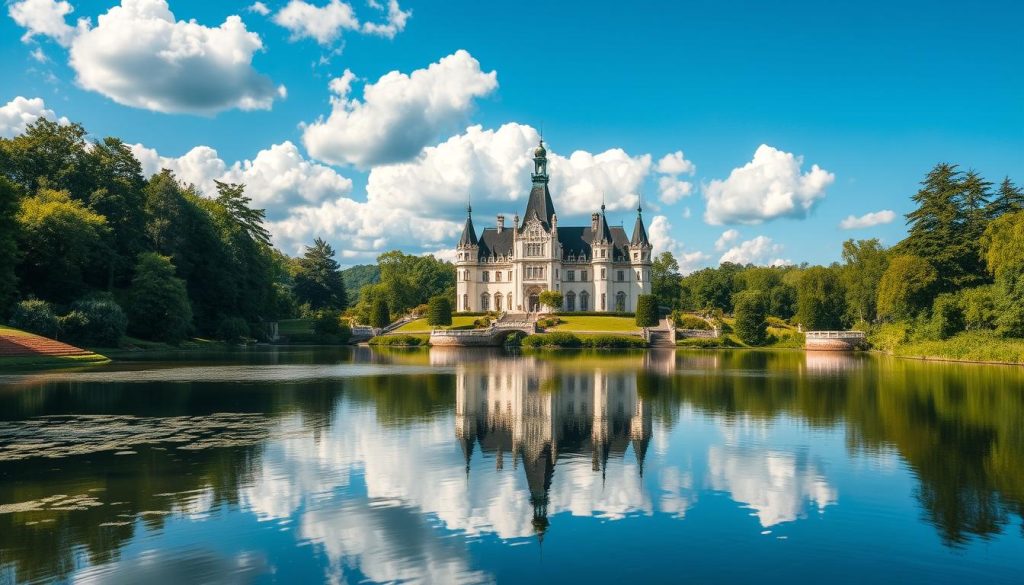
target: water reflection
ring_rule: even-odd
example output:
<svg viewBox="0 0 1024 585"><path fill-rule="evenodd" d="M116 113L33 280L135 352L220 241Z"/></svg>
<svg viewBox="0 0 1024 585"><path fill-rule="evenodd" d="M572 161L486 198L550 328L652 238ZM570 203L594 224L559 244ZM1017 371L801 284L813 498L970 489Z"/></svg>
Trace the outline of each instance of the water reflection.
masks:
<svg viewBox="0 0 1024 585"><path fill-rule="evenodd" d="M1016 369L916 363L853 355L791 352L646 352L511 355L469 351L358 351L230 359L199 364L140 364L108 370L18 377L0 390L0 582L67 580L91 582L188 581L248 582L254 579L287 582L488 582L498 580L557 580L551 564L541 573L540 544L555 565L582 578L672 580L677 542L692 543L691 569L697 580L727 580L714 556L740 545L751 557L796 563L808 557L867 566L907 567L938 580L1009 580L1024 551L1024 376ZM641 569L605 562L600 551L621 540L650 553ZM787 543L787 549L765 549L767 540ZM751 571L732 580L753 580Z"/></svg>

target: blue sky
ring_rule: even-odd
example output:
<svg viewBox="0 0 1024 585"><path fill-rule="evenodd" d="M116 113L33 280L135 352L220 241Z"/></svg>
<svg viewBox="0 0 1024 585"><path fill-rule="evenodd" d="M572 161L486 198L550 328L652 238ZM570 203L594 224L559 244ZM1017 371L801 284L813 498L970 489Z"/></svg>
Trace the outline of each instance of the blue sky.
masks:
<svg viewBox="0 0 1024 585"><path fill-rule="evenodd" d="M435 252L454 244L467 193L474 199L476 225L491 225L495 212L521 213L528 188L528 144L542 125L552 153L565 158L552 160L554 198L562 223L582 222L605 194L613 221L632 222L635 197L642 194L662 248L670 248L690 269L727 258L756 261L829 262L837 259L844 239L878 237L888 244L899 241L918 181L938 161L953 161L997 181L1008 175L1024 183L1024 7L1015 2L811 2L537 3L403 2L391 6L358 0L269 0L257 11L248 3L169 0L170 20L164 0L125 0L116 24L97 20L119 3L91 1L9 0L0 27L0 133L10 135L39 113L82 123L95 136L115 135L137 146L147 172L165 165L198 186L225 177L247 182L256 201L267 207L278 243L291 254L319 234L346 251L345 263L366 262L387 248ZM892 210L892 221L855 229L840 229L843 218ZM200 44L200 54L175 60L184 46L163 28ZM675 172L659 173L663 156L680 151ZM236 14L231 34L206 34ZM209 54L223 49L233 60L210 62ZM378 80L393 71L404 75L384 85ZM663 177L677 192L664 197Z"/></svg>

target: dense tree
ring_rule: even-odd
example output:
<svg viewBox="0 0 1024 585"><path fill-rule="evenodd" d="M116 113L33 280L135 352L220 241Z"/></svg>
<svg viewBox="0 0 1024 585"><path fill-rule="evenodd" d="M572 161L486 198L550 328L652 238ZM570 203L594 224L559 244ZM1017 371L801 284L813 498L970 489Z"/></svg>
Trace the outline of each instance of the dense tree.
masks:
<svg viewBox="0 0 1024 585"><path fill-rule="evenodd" d="M37 195L22 200L17 216L19 227L19 247L22 252L17 274L24 294L58 302L69 302L84 292L86 284L82 274L99 258L103 258L103 243L108 227L104 217L90 210L81 202L72 199L67 192L41 189Z"/></svg>
<svg viewBox="0 0 1024 585"><path fill-rule="evenodd" d="M990 223L981 240L981 244L988 269L995 277L996 305L998 315L996 319L997 329L1003 336L1024 337L1024 210L1002 215Z"/></svg>
<svg viewBox="0 0 1024 585"><path fill-rule="evenodd" d="M984 228L984 211L989 195L989 184L973 171L965 174L954 165L942 163L929 172L922 184L922 188L912 198L918 207L906 215L909 226L909 236L896 246L898 253L923 258L937 270L938 278L933 293L953 290L982 283L986 278L980 258L979 238Z"/></svg>
<svg viewBox="0 0 1024 585"><path fill-rule="evenodd" d="M1005 214L1020 211L1024 211L1024 190L1014 185L1008 176L1001 183L996 195L989 205L988 212L989 218L994 219L1000 217Z"/></svg>
<svg viewBox="0 0 1024 585"><path fill-rule="evenodd" d="M175 276L175 269L169 257L150 252L140 254L135 270L135 274L128 292L129 331L142 338L162 340L171 343L178 343L190 334L192 314L184 281Z"/></svg>
<svg viewBox="0 0 1024 585"><path fill-rule="evenodd" d="M842 257L844 264L841 271L841 278L846 293L847 315L849 322L874 322L877 317L877 307L878 285L888 265L888 255L878 239L862 240L855 241L851 239L843 242Z"/></svg>
<svg viewBox="0 0 1024 585"><path fill-rule="evenodd" d="M911 255L897 255L892 258L879 283L877 305L878 316L883 319L912 319L928 309L934 296L933 292L939 278L936 269L925 259Z"/></svg>
<svg viewBox="0 0 1024 585"><path fill-rule="evenodd" d="M448 326L452 324L452 307L451 302L448 297L441 295L430 298L427 321L430 326Z"/></svg>
<svg viewBox="0 0 1024 585"><path fill-rule="evenodd" d="M340 309L347 305L347 295L338 264L334 259L335 252L331 246L320 238L316 238L313 246L307 248L302 258L298 260L295 276L295 295L300 303L308 303L313 309L330 308Z"/></svg>
<svg viewBox="0 0 1024 585"><path fill-rule="evenodd" d="M371 326L377 328L385 327L391 323L391 318L387 300L381 296L377 296L372 302L369 321Z"/></svg>
<svg viewBox="0 0 1024 585"><path fill-rule="evenodd" d="M936 339L946 339L965 329L964 314L956 296L951 293L942 293L935 298L931 312L930 335Z"/></svg>
<svg viewBox="0 0 1024 585"><path fill-rule="evenodd" d="M16 216L19 207L18 202L18 195L15 186L0 176L0 320L6 315L18 289L18 282L15 272L19 257L18 242L19 226Z"/></svg>
<svg viewBox="0 0 1024 585"><path fill-rule="evenodd" d="M682 289L678 263L670 251L664 251L653 259L651 267L651 276L652 292L658 301L659 305L675 309L680 307Z"/></svg>
<svg viewBox="0 0 1024 585"><path fill-rule="evenodd" d="M107 287L127 285L137 255L146 249L144 191L145 181L142 175L141 166L129 147L117 138L107 138L93 144L84 157L90 182L87 202L90 209L106 218L109 228L105 242L108 256L105 261L108 277Z"/></svg>
<svg viewBox="0 0 1024 585"><path fill-rule="evenodd" d="M638 296L635 317L635 322L638 327L655 327L658 323L658 299L653 295L643 294Z"/></svg>
<svg viewBox="0 0 1024 585"><path fill-rule="evenodd" d="M438 260L432 256L409 255L396 250L384 253L377 257L380 270L380 283L383 287L389 306L394 314L400 315L417 306L427 303L430 298L437 295L445 295L454 300L455 295L455 269L451 263Z"/></svg>
<svg viewBox="0 0 1024 585"><path fill-rule="evenodd" d="M27 127L25 133L10 139L0 139L0 172L11 181L22 188L25 193L34 193L44 186L56 190L65 190L82 200L87 196L89 183L87 165L86 130L78 124L63 124L41 117Z"/></svg>
<svg viewBox="0 0 1024 585"><path fill-rule="evenodd" d="M718 309L728 313L732 311L732 296L735 291L733 277L744 269L741 265L725 262L716 268L708 268L697 271L684 278L682 282L683 294L683 308L695 310Z"/></svg>
<svg viewBox="0 0 1024 585"><path fill-rule="evenodd" d="M756 289L749 289L736 294L734 302L735 331L740 340L749 345L762 345L768 341L767 328L767 319L768 299L764 293Z"/></svg>
<svg viewBox="0 0 1024 585"><path fill-rule="evenodd" d="M802 272L797 288L797 319L807 330L835 330L844 328L843 318L846 313L845 294L837 269L816 266L807 269Z"/></svg>

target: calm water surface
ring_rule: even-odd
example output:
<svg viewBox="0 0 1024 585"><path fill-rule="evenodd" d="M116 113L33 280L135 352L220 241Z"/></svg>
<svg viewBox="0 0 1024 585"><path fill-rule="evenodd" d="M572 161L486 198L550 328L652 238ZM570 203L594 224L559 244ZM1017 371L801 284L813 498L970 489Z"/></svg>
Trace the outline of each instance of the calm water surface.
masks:
<svg viewBox="0 0 1024 585"><path fill-rule="evenodd" d="M663 352L515 355L484 351L379 351L359 349L254 352L126 363L82 371L0 376L0 583L41 582L174 584L211 583L517 582L1024 583L1024 368L936 364L854 355L789 352Z"/></svg>

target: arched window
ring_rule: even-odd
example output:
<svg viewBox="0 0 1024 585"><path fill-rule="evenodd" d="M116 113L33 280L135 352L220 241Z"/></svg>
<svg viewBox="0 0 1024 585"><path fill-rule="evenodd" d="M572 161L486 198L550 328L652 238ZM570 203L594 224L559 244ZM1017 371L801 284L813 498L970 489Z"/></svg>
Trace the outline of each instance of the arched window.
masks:
<svg viewBox="0 0 1024 585"><path fill-rule="evenodd" d="M494 305L496 310L501 310L503 306L503 297L501 293L495 293L494 298Z"/></svg>
<svg viewBox="0 0 1024 585"><path fill-rule="evenodd" d="M470 311L469 301L468 298L468 294L464 294L463 297L463 310L466 311Z"/></svg>
<svg viewBox="0 0 1024 585"><path fill-rule="evenodd" d="M481 310L486 311L490 310L490 298L488 293L481 293Z"/></svg>
<svg viewBox="0 0 1024 585"><path fill-rule="evenodd" d="M626 297L625 292L619 291L616 296L616 311L622 312L626 310L625 305L626 307Z"/></svg>
<svg viewBox="0 0 1024 585"><path fill-rule="evenodd" d="M585 291L580 293L580 311L589 311L589 293Z"/></svg>
<svg viewBox="0 0 1024 585"><path fill-rule="evenodd" d="M565 297L566 303L566 310L570 312L575 311L575 307L576 297L575 293L570 291Z"/></svg>

